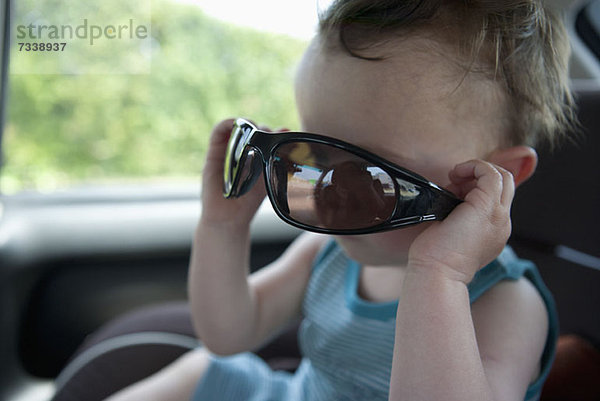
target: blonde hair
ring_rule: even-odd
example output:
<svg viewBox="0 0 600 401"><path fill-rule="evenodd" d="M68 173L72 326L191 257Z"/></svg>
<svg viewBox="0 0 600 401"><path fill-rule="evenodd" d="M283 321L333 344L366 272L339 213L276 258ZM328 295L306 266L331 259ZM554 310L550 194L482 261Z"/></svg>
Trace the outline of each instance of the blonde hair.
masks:
<svg viewBox="0 0 600 401"><path fill-rule="evenodd" d="M568 61L570 50L566 31L560 19L539 0L502 0L498 1L452 0L337 0L320 15L319 35L324 38L336 40L352 56L375 61L385 58L371 56L377 45L388 41L399 35L430 33L440 42L454 41L464 60L462 65L466 74L473 72L482 72L501 85L508 96L511 110L510 145L524 144L534 146L544 140L553 145L562 137L573 131L577 124L573 97L568 84Z"/></svg>

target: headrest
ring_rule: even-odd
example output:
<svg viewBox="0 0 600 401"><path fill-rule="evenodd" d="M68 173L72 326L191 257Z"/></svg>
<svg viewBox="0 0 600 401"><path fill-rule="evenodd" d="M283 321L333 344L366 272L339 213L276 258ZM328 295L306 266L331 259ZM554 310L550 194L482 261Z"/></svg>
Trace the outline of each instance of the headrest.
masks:
<svg viewBox="0 0 600 401"><path fill-rule="evenodd" d="M573 143L566 141L560 148L553 151L544 148L538 149L539 159L538 169L534 175L517 190L512 210L513 226L513 237L519 240L532 240L544 245L553 246L562 245L600 258L600 85L591 85L587 88L581 88L576 91L579 117L583 132L580 138Z"/></svg>

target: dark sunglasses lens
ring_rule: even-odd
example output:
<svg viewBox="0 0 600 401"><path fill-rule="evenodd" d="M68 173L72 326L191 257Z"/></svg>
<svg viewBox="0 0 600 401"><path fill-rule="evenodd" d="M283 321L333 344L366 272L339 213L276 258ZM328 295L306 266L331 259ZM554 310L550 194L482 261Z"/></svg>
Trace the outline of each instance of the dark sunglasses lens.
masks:
<svg viewBox="0 0 600 401"><path fill-rule="evenodd" d="M277 205L281 212L293 220L312 227L339 230L353 230L369 228L383 223L393 215L396 203L396 192L393 180L385 171L362 158L344 150L330 145L312 142L289 142L280 146L275 150L270 167L271 185Z"/></svg>

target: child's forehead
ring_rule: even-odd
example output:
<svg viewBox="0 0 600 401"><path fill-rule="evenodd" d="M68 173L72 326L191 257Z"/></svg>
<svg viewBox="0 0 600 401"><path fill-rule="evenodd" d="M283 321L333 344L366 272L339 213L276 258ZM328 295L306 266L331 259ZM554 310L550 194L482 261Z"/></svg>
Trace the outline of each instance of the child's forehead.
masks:
<svg viewBox="0 0 600 401"><path fill-rule="evenodd" d="M312 44L307 50L299 69L299 78L304 86L313 83L320 86L326 84L327 88L353 92L358 96L371 96L371 101L382 100L411 104L416 101L445 102L452 106L460 102L473 100L471 96L475 91L489 92L491 82L482 75L466 74L463 68L458 65L455 58L448 57L440 50L440 46L429 40L417 38L404 38L396 43L392 42L377 47L374 54L381 54L386 57L381 60L367 60L351 56L339 47L331 49L317 42Z"/></svg>
<svg viewBox="0 0 600 401"><path fill-rule="evenodd" d="M305 128L321 128L328 115L335 119L336 126L350 125L360 130L375 127L379 130L389 132L412 131L405 139L418 135L425 140L442 140L451 144L462 141L483 141L482 146L487 146L496 133L499 138L506 129L507 119L505 96L497 85L483 77L465 76L453 61L448 59L434 46L421 40L403 39L401 44L388 53L391 57L381 61L370 61L350 56L341 49L328 49L317 40L312 43L299 66L296 86L298 109ZM477 131L477 135L461 135Z"/></svg>

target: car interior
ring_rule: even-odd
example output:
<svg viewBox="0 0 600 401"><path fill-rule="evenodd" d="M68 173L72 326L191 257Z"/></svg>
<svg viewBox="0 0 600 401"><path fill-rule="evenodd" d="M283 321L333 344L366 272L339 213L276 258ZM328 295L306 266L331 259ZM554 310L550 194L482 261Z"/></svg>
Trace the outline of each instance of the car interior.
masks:
<svg viewBox="0 0 600 401"><path fill-rule="evenodd" d="M27 189L8 193L0 187L0 400L12 401L75 400L101 400L117 390L148 376L200 344L194 333L187 304L186 279L192 237L201 209L198 183L162 183L129 182L125 185L79 185L54 191ZM550 2L564 14L572 46L570 71L580 125L577 135L557 148L538 148L539 162L535 175L518 189L512 209L513 230L509 243L520 257L534 261L554 296L559 314L561 336L554 366L543 392L541 400L600 400L600 207L600 0L582 1L558 0ZM301 231L282 222L265 201L252 224L251 268L253 272L276 258ZM0 125L6 129L10 111L11 57L15 44L10 27L16 1L0 0L2 59ZM276 369L292 371L298 366L300 356L295 335L297 323L256 352ZM0 147L5 161L11 158L11 148L5 144L5 130L0 130Z"/></svg>

